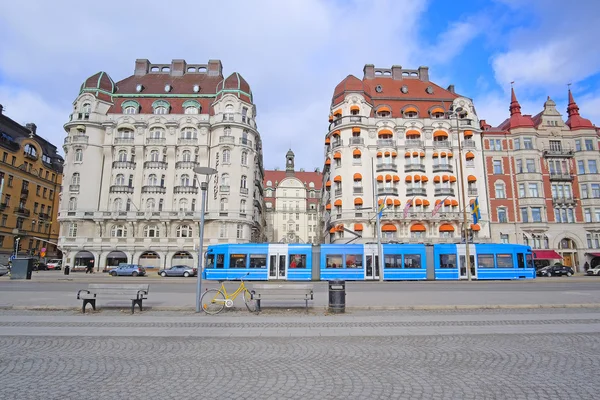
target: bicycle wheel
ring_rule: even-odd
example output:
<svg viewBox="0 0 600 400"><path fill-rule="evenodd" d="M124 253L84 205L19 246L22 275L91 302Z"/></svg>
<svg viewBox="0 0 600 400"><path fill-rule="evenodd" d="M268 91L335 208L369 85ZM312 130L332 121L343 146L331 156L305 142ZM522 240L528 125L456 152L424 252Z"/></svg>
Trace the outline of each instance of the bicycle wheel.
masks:
<svg viewBox="0 0 600 400"><path fill-rule="evenodd" d="M202 309L208 314L213 315L217 314L222 311L225 305L225 297L221 291L214 289L207 290L202 296L201 301Z"/></svg>
<svg viewBox="0 0 600 400"><path fill-rule="evenodd" d="M256 312L257 310L257 302L254 298L253 300L252 297L251 293L247 288L244 292L244 301L247 308L250 312Z"/></svg>

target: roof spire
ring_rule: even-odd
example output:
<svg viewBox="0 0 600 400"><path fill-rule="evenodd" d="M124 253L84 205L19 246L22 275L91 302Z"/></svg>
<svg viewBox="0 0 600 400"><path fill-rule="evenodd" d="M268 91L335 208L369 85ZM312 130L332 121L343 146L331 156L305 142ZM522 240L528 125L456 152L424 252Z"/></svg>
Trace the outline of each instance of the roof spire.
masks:
<svg viewBox="0 0 600 400"><path fill-rule="evenodd" d="M579 108L574 99L570 88L571 84L570 82L568 85L568 96L569 104L568 102L567 112L570 118L573 115L579 115Z"/></svg>
<svg viewBox="0 0 600 400"><path fill-rule="evenodd" d="M590 120L584 118L580 116L579 112L579 108L573 97L570 87L570 82L568 85L568 97L569 103L567 108L567 112L569 117L565 124L573 130L582 129L589 129L594 127Z"/></svg>
<svg viewBox="0 0 600 400"><path fill-rule="evenodd" d="M515 81L511 82L511 101L509 109L511 116L515 114L521 114L521 107L516 97L513 85Z"/></svg>

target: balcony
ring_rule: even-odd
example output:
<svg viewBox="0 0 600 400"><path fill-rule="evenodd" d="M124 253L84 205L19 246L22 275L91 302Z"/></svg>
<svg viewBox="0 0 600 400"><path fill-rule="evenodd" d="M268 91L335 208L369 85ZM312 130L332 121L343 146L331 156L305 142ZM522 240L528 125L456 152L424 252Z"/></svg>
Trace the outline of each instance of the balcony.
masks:
<svg viewBox="0 0 600 400"><path fill-rule="evenodd" d="M422 172L426 172L426 168L424 164L414 164L410 163L412 164L405 164L405 172L414 172L418 171Z"/></svg>
<svg viewBox="0 0 600 400"><path fill-rule="evenodd" d="M553 205L576 205L576 201L574 198L570 197L553 197L552 199Z"/></svg>
<svg viewBox="0 0 600 400"><path fill-rule="evenodd" d="M143 186L142 189L142 193L161 194L166 194L166 187L160 186L156 186L152 185L150 186Z"/></svg>
<svg viewBox="0 0 600 400"><path fill-rule="evenodd" d="M332 149L334 149L342 146L343 145L343 141L341 140L335 140L337 141L332 141L331 146Z"/></svg>
<svg viewBox="0 0 600 400"><path fill-rule="evenodd" d="M29 194L29 190L26 188L22 188L21 191L21 198L26 198Z"/></svg>
<svg viewBox="0 0 600 400"><path fill-rule="evenodd" d="M435 188L434 193L435 196L454 196L455 194L454 189L452 188Z"/></svg>
<svg viewBox="0 0 600 400"><path fill-rule="evenodd" d="M131 169L135 169L136 165L136 163L135 162L127 161L114 161L112 164L112 168L120 168Z"/></svg>
<svg viewBox="0 0 600 400"><path fill-rule="evenodd" d="M352 161L352 165L355 166L362 166L362 159L360 158L353 158Z"/></svg>
<svg viewBox="0 0 600 400"><path fill-rule="evenodd" d="M65 137L64 142L64 144L88 144L89 138L87 135L76 134L78 135L73 135Z"/></svg>
<svg viewBox="0 0 600 400"><path fill-rule="evenodd" d="M447 140L441 140L439 141L433 141L433 144L434 148L439 149L450 149L451 147L451 141Z"/></svg>
<svg viewBox="0 0 600 400"><path fill-rule="evenodd" d="M363 194L363 187L353 187L353 194L355 195L359 194Z"/></svg>
<svg viewBox="0 0 600 400"><path fill-rule="evenodd" d="M448 172L452 173L453 171L453 165L449 164L436 164L438 165L433 165L433 173L440 172Z"/></svg>
<svg viewBox="0 0 600 400"><path fill-rule="evenodd" d="M177 194L198 194L198 187L196 186L175 186L174 189L174 193Z"/></svg>
<svg viewBox="0 0 600 400"><path fill-rule="evenodd" d="M179 146L180 145L197 145L198 143L198 138L193 138L179 137L177 142Z"/></svg>
<svg viewBox="0 0 600 400"><path fill-rule="evenodd" d="M546 157L564 157L569 158L574 156L574 152L573 149L551 148L545 148L543 151L543 156Z"/></svg>
<svg viewBox="0 0 600 400"><path fill-rule="evenodd" d="M80 185L78 184L73 184L69 185L69 191L74 193L78 193L80 190Z"/></svg>
<svg viewBox="0 0 600 400"><path fill-rule="evenodd" d="M134 190L134 188L130 186L122 185L111 185L109 191L111 193L122 193L133 194Z"/></svg>
<svg viewBox="0 0 600 400"><path fill-rule="evenodd" d="M406 195L409 196L425 196L427 195L426 190L426 188L407 188L406 191Z"/></svg>
<svg viewBox="0 0 600 400"><path fill-rule="evenodd" d="M5 203L0 203L0 211L4 211L7 207L7 204Z"/></svg>
<svg viewBox="0 0 600 400"><path fill-rule="evenodd" d="M133 145L135 140L133 137L116 137L114 140L114 144L117 145Z"/></svg>
<svg viewBox="0 0 600 400"><path fill-rule="evenodd" d="M550 173L549 178L550 181L571 181L574 179L573 175L567 173L563 174L559 173Z"/></svg>
<svg viewBox="0 0 600 400"><path fill-rule="evenodd" d="M38 156L33 154L27 153L25 151L24 156L24 157L31 160L36 161L38 160Z"/></svg>
<svg viewBox="0 0 600 400"><path fill-rule="evenodd" d="M468 188L468 196L478 196L478 189L476 188Z"/></svg>
<svg viewBox="0 0 600 400"><path fill-rule="evenodd" d="M178 161L177 163L176 161L175 168L178 169L192 169L200 165L199 164L199 163L192 161Z"/></svg>
<svg viewBox="0 0 600 400"><path fill-rule="evenodd" d="M377 147L394 147L396 146L395 141L394 139L378 139L377 142Z"/></svg>
<svg viewBox="0 0 600 400"><path fill-rule="evenodd" d="M161 161L147 161L145 162L144 163L144 168L153 169L167 169L167 162Z"/></svg>
<svg viewBox="0 0 600 400"><path fill-rule="evenodd" d="M229 193L230 191L230 186L228 185L220 185L220 189L219 189L221 193Z"/></svg>
<svg viewBox="0 0 600 400"><path fill-rule="evenodd" d="M341 197L342 195L342 189L335 189L334 192L334 196L337 197Z"/></svg>
<svg viewBox="0 0 600 400"><path fill-rule="evenodd" d="M158 138L147 138L146 140L146 144L149 145L162 145L166 144L166 138L156 137Z"/></svg>
<svg viewBox="0 0 600 400"><path fill-rule="evenodd" d="M15 207L14 209L14 213L28 217L30 214L30 210L24 207Z"/></svg>
<svg viewBox="0 0 600 400"><path fill-rule="evenodd" d="M474 140L470 139L464 139L462 143L462 147L465 149L476 149L476 143Z"/></svg>
<svg viewBox="0 0 600 400"><path fill-rule="evenodd" d="M248 195L249 191L249 189L244 187L240 187L240 193L246 195Z"/></svg>
<svg viewBox="0 0 600 400"><path fill-rule="evenodd" d="M238 143L241 145L246 146L252 148L253 148L253 144L252 140L251 140L244 138L239 138Z"/></svg>
<svg viewBox="0 0 600 400"><path fill-rule="evenodd" d="M219 144L234 144L235 142L235 138L232 136L220 136L219 139Z"/></svg>
<svg viewBox="0 0 600 400"><path fill-rule="evenodd" d="M384 187L380 187L377 189L377 193L380 195L393 195L397 196L398 194L398 188L390 187L388 188Z"/></svg>
<svg viewBox="0 0 600 400"><path fill-rule="evenodd" d="M407 147L415 148L413 147L422 148L424 147L424 141L419 139L406 139L405 142L405 147Z"/></svg>
<svg viewBox="0 0 600 400"><path fill-rule="evenodd" d="M351 145L364 145L364 138L360 137L351 137L349 140Z"/></svg>
<svg viewBox="0 0 600 400"><path fill-rule="evenodd" d="M39 219L42 220L48 220L50 219L50 215L49 214L40 212L38 215Z"/></svg>

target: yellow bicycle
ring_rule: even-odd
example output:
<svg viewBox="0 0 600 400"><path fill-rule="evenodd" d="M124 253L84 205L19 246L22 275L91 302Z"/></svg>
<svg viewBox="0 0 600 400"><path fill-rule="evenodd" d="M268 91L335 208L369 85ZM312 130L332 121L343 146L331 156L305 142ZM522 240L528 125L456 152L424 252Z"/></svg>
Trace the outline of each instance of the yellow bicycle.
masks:
<svg viewBox="0 0 600 400"><path fill-rule="evenodd" d="M246 288L243 278L250 274L246 274L241 280L240 284L236 290L232 293L228 294L224 285L224 281L220 281L221 285L220 289L207 289L201 298L202 309L208 314L213 315L217 314L222 311L225 307L230 308L233 306L235 298L241 293L243 293L244 301L247 308L250 312L256 312L257 308L257 303L253 296L251 291Z"/></svg>

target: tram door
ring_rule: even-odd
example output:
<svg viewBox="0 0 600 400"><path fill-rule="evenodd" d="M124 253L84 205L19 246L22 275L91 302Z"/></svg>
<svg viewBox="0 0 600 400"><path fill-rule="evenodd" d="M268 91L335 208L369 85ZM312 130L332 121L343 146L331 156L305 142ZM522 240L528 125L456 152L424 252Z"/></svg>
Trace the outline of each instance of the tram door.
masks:
<svg viewBox="0 0 600 400"><path fill-rule="evenodd" d="M377 245L369 244L364 245L365 257L365 280L379 280L380 269L379 258L378 254Z"/></svg>
<svg viewBox="0 0 600 400"><path fill-rule="evenodd" d="M466 245L462 244L457 244L457 249L459 257L459 280L468 279L467 267L465 262L466 258ZM472 279L477 279L477 259L476 254L475 245L471 244L469 246L470 271Z"/></svg>
<svg viewBox="0 0 600 400"><path fill-rule="evenodd" d="M270 244L268 252L269 258L269 265L268 267L269 271L268 280L285 280L287 276L287 258L288 250L286 244Z"/></svg>

